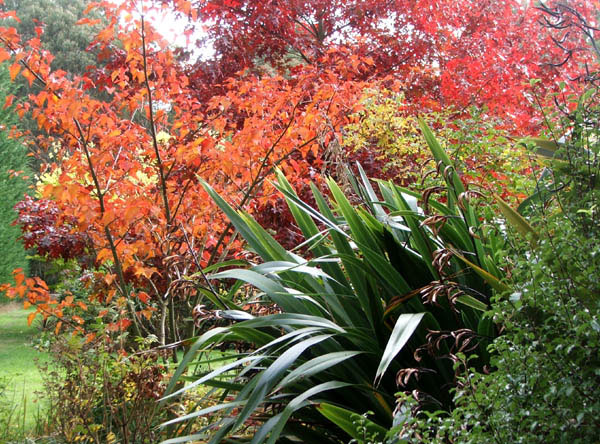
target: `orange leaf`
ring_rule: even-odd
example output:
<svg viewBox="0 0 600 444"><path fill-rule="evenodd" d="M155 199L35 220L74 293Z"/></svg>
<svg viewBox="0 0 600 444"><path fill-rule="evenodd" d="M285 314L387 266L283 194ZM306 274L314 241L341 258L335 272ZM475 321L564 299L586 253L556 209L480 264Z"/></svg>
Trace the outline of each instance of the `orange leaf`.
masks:
<svg viewBox="0 0 600 444"><path fill-rule="evenodd" d="M35 77L30 71L26 70L22 72L23 77L24 77L28 80L29 86L32 86L35 79Z"/></svg>
<svg viewBox="0 0 600 444"><path fill-rule="evenodd" d="M24 273L23 275L22 271L15 274L14 277L16 285L17 286L21 286L25 278Z"/></svg>
<svg viewBox="0 0 600 444"><path fill-rule="evenodd" d="M11 58L10 53L3 48L0 47L0 63L1 63Z"/></svg>
<svg viewBox="0 0 600 444"><path fill-rule="evenodd" d="M112 259L112 253L110 249L105 248L101 250L100 250L97 256L96 260L101 263L109 259Z"/></svg>
<svg viewBox="0 0 600 444"><path fill-rule="evenodd" d="M150 297L147 293L142 291L137 294L139 300L140 299L143 303L147 303L150 298Z"/></svg>
<svg viewBox="0 0 600 444"><path fill-rule="evenodd" d="M37 312L33 312L29 314L27 318L28 326L31 326L32 323L37 314Z"/></svg>
<svg viewBox="0 0 600 444"><path fill-rule="evenodd" d="M137 276L143 276L147 278L148 279L150 279L153 274L157 271L154 267L137 267L135 274Z"/></svg>
<svg viewBox="0 0 600 444"><path fill-rule="evenodd" d="M38 277L34 277L35 281L38 286L43 288L45 290L50 290L45 282L45 281Z"/></svg>
<svg viewBox="0 0 600 444"><path fill-rule="evenodd" d="M21 66L19 63L15 63L10 66L9 70L11 81L14 81L16 77L21 70Z"/></svg>
<svg viewBox="0 0 600 444"><path fill-rule="evenodd" d="M106 283L106 284L110 286L113 283L116 276L115 274L111 274L109 273L105 275L104 280Z"/></svg>
<svg viewBox="0 0 600 444"><path fill-rule="evenodd" d="M88 25L92 26L101 23L101 19L91 19L88 17L84 17L76 22L75 24L78 25Z"/></svg>
<svg viewBox="0 0 600 444"><path fill-rule="evenodd" d="M88 333L86 336L86 341L84 342L88 343L92 342L96 336L96 333Z"/></svg>
<svg viewBox="0 0 600 444"><path fill-rule="evenodd" d="M5 103L3 109L6 109L12 106L15 96L13 95L7 95L5 99Z"/></svg>

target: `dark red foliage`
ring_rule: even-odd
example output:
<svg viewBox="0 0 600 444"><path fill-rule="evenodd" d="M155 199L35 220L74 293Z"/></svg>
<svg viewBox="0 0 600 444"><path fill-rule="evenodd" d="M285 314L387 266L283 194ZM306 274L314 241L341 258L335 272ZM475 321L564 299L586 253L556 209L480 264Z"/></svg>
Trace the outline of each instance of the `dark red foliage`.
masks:
<svg viewBox="0 0 600 444"><path fill-rule="evenodd" d="M15 224L20 226L23 233L21 237L27 249L34 248L39 255L55 259L61 258L66 259L81 258L89 245L89 240L84 233L73 231L72 227L76 225L74 220L68 220L62 216L59 208L54 201L46 199L36 200L30 196L26 197L14 207L18 214Z"/></svg>

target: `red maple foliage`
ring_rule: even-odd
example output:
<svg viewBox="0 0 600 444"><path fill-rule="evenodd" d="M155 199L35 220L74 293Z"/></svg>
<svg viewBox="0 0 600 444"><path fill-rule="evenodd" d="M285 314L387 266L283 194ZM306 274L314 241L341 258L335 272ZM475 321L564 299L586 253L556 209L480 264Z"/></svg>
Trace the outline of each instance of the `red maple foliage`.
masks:
<svg viewBox="0 0 600 444"><path fill-rule="evenodd" d="M351 1L329 0L269 0L258 2L250 0L162 0L189 19L189 32L200 26L205 32L204 44L208 43L216 55L208 60L200 60L187 70L191 83L199 97L206 98L221 92L220 86L224 80L245 69L259 70L266 64L280 72L294 73L294 63L317 65L326 70L336 63L327 54L343 52L347 64L353 66L370 59L369 69L364 71L351 70L339 74L362 80L370 80L392 75L403 83L402 89L406 96L419 110L452 107L462 109L470 105L487 106L492 115L506 117L518 128L532 130L538 117L531 102L523 99L529 90L528 79L540 78L545 89L552 90L557 79L576 76L581 70L582 62L591 60L590 54L578 49L570 61L558 69L556 62L562 59L561 50L552 39L552 33L539 25L544 15L534 3L515 0L355 0ZM569 5L586 17L592 17L599 4L593 1L569 1ZM582 48L580 37L573 33L563 44L570 48Z"/></svg>

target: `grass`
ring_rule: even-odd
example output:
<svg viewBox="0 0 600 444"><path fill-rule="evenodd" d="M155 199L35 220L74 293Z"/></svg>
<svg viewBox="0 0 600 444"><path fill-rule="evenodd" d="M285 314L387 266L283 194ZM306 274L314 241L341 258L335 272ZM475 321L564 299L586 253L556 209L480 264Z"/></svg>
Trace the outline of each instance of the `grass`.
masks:
<svg viewBox="0 0 600 444"><path fill-rule="evenodd" d="M12 303L0 305L0 380L9 381L4 394L12 409L11 420L13 432L22 436L35 432L37 421L43 408L36 392L41 391L43 387L41 375L36 365L36 359L45 359L47 355L34 349L32 345L32 339L40 332L35 324L28 326L27 317L31 310L25 310L20 305Z"/></svg>

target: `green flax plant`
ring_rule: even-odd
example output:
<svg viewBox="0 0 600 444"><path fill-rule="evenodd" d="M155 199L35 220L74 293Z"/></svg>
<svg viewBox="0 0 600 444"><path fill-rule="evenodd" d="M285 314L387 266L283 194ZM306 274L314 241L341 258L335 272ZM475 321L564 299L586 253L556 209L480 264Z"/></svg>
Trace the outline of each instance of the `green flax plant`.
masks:
<svg viewBox="0 0 600 444"><path fill-rule="evenodd" d="M392 423L397 388L415 393L425 409L452 408L453 364L447 357L457 350L480 357L474 360L481 367L487 364L487 346L495 335L494 325L484 314L494 290L505 291L500 270L496 267L494 247L500 242L482 228L478 213L453 164L424 123L421 127L446 184L420 195L387 182L378 182L377 193L360 168L358 176L350 177L355 193L345 192L332 180L327 180L329 198L313 185L312 191L318 208L313 208L301 201L283 175L278 173L277 184L306 240L298 250L287 251L247 213L235 210L208 185L204 186L262 262L247 269L231 269L208 275L211 280L235 279L253 286L261 303L274 305L279 313L256 317L223 299L224 308L217 315L233 320L230 326L211 329L193 341L167 388L165 401L203 384L218 390L219 401L165 423L176 437L165 442L176 443L198 440L210 442L301 442L336 443L369 436L381 440ZM244 344L246 352L236 355L214 370L194 372L194 364L203 363L202 352L224 344ZM209 424L202 427L193 424L200 417L209 417ZM443 199L434 201L432 191L443 191Z"/></svg>

